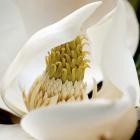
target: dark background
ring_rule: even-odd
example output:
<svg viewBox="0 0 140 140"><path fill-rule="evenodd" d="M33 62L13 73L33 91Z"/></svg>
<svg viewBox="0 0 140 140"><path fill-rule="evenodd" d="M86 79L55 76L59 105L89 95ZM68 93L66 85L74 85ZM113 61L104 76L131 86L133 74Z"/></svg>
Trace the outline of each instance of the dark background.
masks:
<svg viewBox="0 0 140 140"><path fill-rule="evenodd" d="M136 53L134 57L134 59L136 66L138 74L139 80L140 83L140 43L139 41L139 45L137 49ZM134 8L136 12L138 18L139 24L140 22L140 0L129 0L132 5ZM140 28L139 27L139 29L140 29Z"/></svg>

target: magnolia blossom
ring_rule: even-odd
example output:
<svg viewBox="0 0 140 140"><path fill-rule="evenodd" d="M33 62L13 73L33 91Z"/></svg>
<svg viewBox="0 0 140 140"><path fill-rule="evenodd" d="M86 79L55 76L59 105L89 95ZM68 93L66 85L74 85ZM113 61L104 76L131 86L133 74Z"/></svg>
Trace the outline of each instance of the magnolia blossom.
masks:
<svg viewBox="0 0 140 140"><path fill-rule="evenodd" d="M139 106L139 95L140 91L135 66L131 54L128 49L128 44L134 46L136 45L137 37L128 43L128 39L133 36L130 32L128 35L128 22L127 9L132 12L127 2L120 0L114 0L110 6L104 1L99 1L87 4L68 15L55 23L40 30L33 35L31 37L19 52L15 59L5 74L1 83L1 95L4 102L9 108L11 112L21 117L21 125L13 125L9 126L1 125L0 138L7 140L12 138L15 139L54 139L58 140L63 139L77 139L81 140L90 139L120 139L118 140L130 139L135 130L137 122L137 115L134 106ZM50 105L48 107L38 108L32 111L28 110L22 94L23 89L28 94L31 86L37 77L43 72L46 65L44 59L49 51L55 47L73 41L76 37L82 35L86 36L87 42L85 49L89 52L90 66L85 72L84 77L84 82L87 86L85 92L86 96L92 89L96 91L96 82L103 80L103 87L93 100L86 99L82 101ZM133 21L136 21L133 14L131 12L132 16Z"/></svg>

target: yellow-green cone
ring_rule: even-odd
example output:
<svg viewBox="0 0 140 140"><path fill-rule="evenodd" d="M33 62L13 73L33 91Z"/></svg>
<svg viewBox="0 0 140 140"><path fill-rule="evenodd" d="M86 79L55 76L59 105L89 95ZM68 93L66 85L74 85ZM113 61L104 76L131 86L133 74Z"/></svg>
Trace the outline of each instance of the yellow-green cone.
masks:
<svg viewBox="0 0 140 140"><path fill-rule="evenodd" d="M71 81L78 81L83 80L84 76L85 69L89 66L88 65L89 60L86 60L85 57L88 53L89 52L83 51L84 44L85 46L84 38L79 36L77 36L75 40L72 41L61 45L52 49L48 56L46 57L46 61L47 67L46 71L49 77L52 78L61 79L64 83L66 80Z"/></svg>

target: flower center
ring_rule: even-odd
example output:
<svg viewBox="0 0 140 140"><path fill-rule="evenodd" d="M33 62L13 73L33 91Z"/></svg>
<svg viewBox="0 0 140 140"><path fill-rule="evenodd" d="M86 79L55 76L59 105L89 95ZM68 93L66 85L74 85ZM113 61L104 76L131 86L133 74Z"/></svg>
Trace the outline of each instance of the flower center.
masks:
<svg viewBox="0 0 140 140"><path fill-rule="evenodd" d="M66 102L76 101L80 101L84 100L88 98L88 96L85 92L86 86L84 82L83 81L84 75L86 68L90 66L88 65L89 61L89 60L85 58L88 53L87 51L83 51L83 47L87 45L87 41L84 36L77 36L74 40L61 45L54 48L49 52L45 59L47 67L46 68L42 75L38 76L37 78L32 85L27 96L26 97L25 92L23 92L23 96L24 102L28 111L30 111L36 108L47 106L54 104L58 104Z"/></svg>

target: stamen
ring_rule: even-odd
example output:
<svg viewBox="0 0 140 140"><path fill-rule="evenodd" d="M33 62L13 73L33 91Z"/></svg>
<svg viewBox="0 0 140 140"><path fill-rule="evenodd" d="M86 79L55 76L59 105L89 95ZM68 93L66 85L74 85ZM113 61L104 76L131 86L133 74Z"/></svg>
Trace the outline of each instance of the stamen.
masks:
<svg viewBox="0 0 140 140"><path fill-rule="evenodd" d="M96 99L97 95L97 83L95 79L93 79L94 83L92 96L93 99Z"/></svg>
<svg viewBox="0 0 140 140"><path fill-rule="evenodd" d="M43 74L38 77L34 82L31 87L29 92L26 96L25 91L23 91L23 99L26 107L28 111L30 111L37 108L54 104L58 104L67 102L80 101L87 99L88 99L88 95L85 93L86 85L83 81L86 68L89 67L89 60L84 58L89 54L87 51L83 51L83 48L88 44L87 38L86 40L84 36L77 36L74 40L61 45L54 48L49 52L47 58L46 56L45 61L47 66L46 69ZM95 83L94 90L96 96L97 88Z"/></svg>

